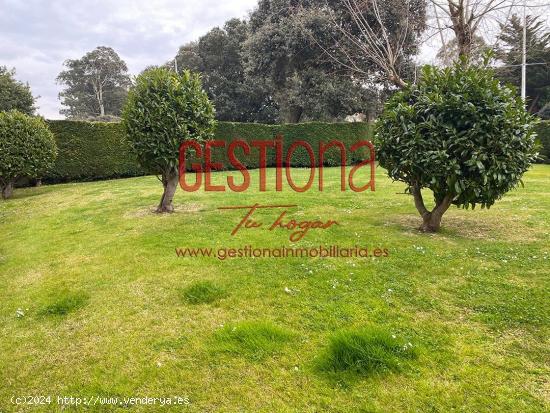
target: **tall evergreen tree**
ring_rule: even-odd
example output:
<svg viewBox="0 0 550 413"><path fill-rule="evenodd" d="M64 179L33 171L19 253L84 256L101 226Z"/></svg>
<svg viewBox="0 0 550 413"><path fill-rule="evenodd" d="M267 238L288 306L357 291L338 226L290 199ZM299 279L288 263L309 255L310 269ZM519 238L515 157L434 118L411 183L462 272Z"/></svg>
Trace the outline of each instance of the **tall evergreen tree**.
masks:
<svg viewBox="0 0 550 413"><path fill-rule="evenodd" d="M531 113L537 113L546 103L550 102L550 33L545 27L543 22L536 17L528 16L526 28L527 52L527 62L526 91L528 108ZM521 68L522 58L523 24L522 19L514 15L506 25L501 25L501 30L498 38L500 45L496 47L496 55L505 65L497 69L497 74L500 79L515 86L519 90L521 86Z"/></svg>

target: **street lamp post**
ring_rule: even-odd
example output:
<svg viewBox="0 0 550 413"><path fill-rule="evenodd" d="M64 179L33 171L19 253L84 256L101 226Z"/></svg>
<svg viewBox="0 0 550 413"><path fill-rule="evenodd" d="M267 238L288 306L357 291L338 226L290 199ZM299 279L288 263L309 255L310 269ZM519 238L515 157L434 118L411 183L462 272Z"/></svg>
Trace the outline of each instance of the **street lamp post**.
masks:
<svg viewBox="0 0 550 413"><path fill-rule="evenodd" d="M521 96L525 103L526 101L526 71L527 43L526 39L527 33L526 25L527 27L526 10L526 5L528 1L524 0L523 11L523 34L522 57L522 67L521 90Z"/></svg>

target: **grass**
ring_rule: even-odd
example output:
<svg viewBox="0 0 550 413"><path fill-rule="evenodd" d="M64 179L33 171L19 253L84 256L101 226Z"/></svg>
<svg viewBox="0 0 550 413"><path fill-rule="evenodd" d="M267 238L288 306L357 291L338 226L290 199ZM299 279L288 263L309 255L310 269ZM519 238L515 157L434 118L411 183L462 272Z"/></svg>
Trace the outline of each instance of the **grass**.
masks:
<svg viewBox="0 0 550 413"><path fill-rule="evenodd" d="M53 316L64 316L86 305L89 297L86 293L80 292L74 292L63 290L62 291L56 292L50 297L47 304L38 313L42 315Z"/></svg>
<svg viewBox="0 0 550 413"><path fill-rule="evenodd" d="M218 286L214 283L210 281L199 281L194 283L188 287L183 291L183 296L186 301L192 304L210 304L220 299L225 297L228 293L224 289Z"/></svg>
<svg viewBox="0 0 550 413"><path fill-rule="evenodd" d="M214 335L213 351L218 352L225 352L244 356L253 360L261 360L278 352L285 343L289 341L292 335L291 333L269 322L263 321L248 321L225 326L219 330Z"/></svg>
<svg viewBox="0 0 550 413"><path fill-rule="evenodd" d="M359 330L346 330L335 333L330 339L329 345L326 351L319 359L318 366L320 370L328 372L348 372L363 376L369 376L375 374L400 371L404 360L417 358L417 348L410 342L404 340L386 330L373 326Z"/></svg>
<svg viewBox="0 0 550 413"><path fill-rule="evenodd" d="M419 220L410 197L402 194L403 186L387 179L382 169L377 170L376 193L339 192L339 169L325 169L325 192L274 192L274 173L268 172L268 191L176 193L176 213L164 216L152 213L162 191L155 176L18 189L13 199L0 203L0 412L47 412L61 410L56 406L14 406L10 400L13 395L117 396L156 397L175 395L189 398L188 412L305 412L546 412L550 407L549 358L550 166L536 165L524 177L525 187L512 191L489 210L466 211L453 208L443 217L443 231L434 235L418 233ZM388 248L388 257L310 258L255 258L177 257L174 248L239 248L249 245L260 248L286 246L312 247L325 246ZM291 204L287 217L298 220L333 219L339 223L325 230L311 229L300 242L290 243L288 230L264 228L279 214L265 209L253 214L265 226L229 235L244 213L240 210L218 210L220 206L257 204ZM414 357L405 357L388 343L388 333L419 350ZM115 406L78 406L67 410L92 412L119 411ZM167 406L131 406L132 412L167 411ZM292 170L296 183L307 181L308 169ZM216 173L213 184L224 183L225 173ZM258 172L251 172L251 183L258 183ZM366 362L374 354L378 362Z"/></svg>

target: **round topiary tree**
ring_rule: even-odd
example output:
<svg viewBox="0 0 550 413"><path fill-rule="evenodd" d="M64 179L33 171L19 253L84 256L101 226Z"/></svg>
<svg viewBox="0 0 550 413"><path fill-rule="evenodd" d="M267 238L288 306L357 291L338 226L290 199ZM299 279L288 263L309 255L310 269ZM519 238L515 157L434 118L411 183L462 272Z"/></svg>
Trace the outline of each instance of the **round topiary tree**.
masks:
<svg viewBox="0 0 550 413"><path fill-rule="evenodd" d="M179 179L178 168L178 153L181 142L185 140L205 141L212 136L215 127L214 108L202 86L200 76L185 70L181 75L164 68L155 68L146 71L137 77L135 86L130 90L122 116L127 134L141 164L146 170L158 176L165 188L156 212L174 212L173 199Z"/></svg>
<svg viewBox="0 0 550 413"><path fill-rule="evenodd" d="M30 116L14 110L6 112L0 112L0 187L3 199L7 199L12 195L14 184L20 177L39 178L49 169L53 166L57 153L57 148L53 135L42 118Z"/></svg>
<svg viewBox="0 0 550 413"><path fill-rule="evenodd" d="M406 189L414 198L415 205L423 220L420 230L427 232L435 232L439 230L443 214L452 204L465 208L474 207L478 204L487 208L519 183L522 175L536 158L533 128L534 118L528 114L521 99L509 88L500 84L486 64L477 67L460 62L447 69L428 66L423 69L421 80L415 85L408 85L389 100L376 126L377 155L381 166L386 168L390 177L407 185ZM430 212L425 205L421 192L423 188L432 190L436 206Z"/></svg>

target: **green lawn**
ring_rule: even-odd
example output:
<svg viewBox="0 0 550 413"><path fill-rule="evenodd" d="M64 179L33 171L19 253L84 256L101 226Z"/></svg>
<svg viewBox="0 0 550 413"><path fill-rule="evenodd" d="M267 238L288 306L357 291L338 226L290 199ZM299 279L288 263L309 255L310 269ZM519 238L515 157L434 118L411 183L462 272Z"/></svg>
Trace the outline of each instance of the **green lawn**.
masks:
<svg viewBox="0 0 550 413"><path fill-rule="evenodd" d="M420 222L410 197L401 193L403 185L390 182L379 168L376 193L339 192L339 169L326 170L326 192L305 192L187 193L177 190L175 214L162 216L151 213L160 197L160 183L151 177L17 189L13 199L0 203L0 412L61 411L58 405L12 405L11 396L181 396L190 399L187 407L131 406L128 411L259 412L546 412L550 407L549 313L550 237L550 166L538 165L525 175L525 187L513 191L489 210L464 211L453 208L444 216L442 233L430 236L415 231ZM340 224L325 230L311 230L297 246L333 245L388 248L388 258L253 258L229 259L176 257L175 247L266 247L291 246L286 230L246 229L232 237L230 233L243 211L217 211L220 206L256 204L295 204L291 218L335 220ZM80 407L68 411L120 411L113 406ZM266 222L275 218L277 212L264 210L254 215ZM306 176L307 170L295 170L296 177Z"/></svg>

